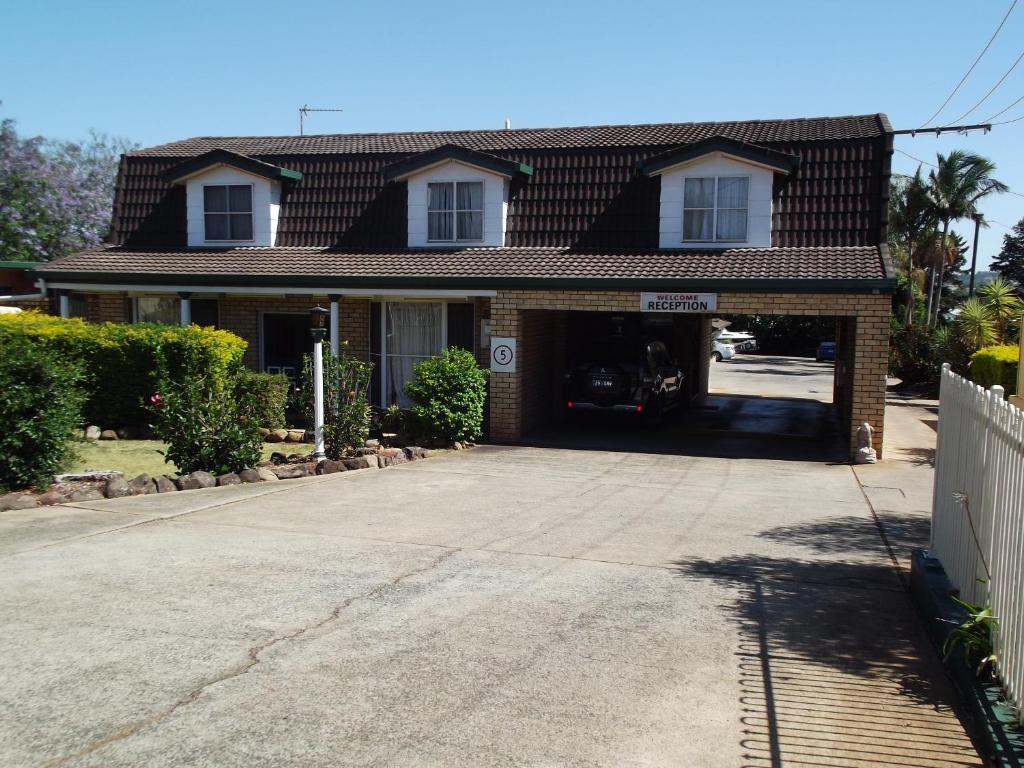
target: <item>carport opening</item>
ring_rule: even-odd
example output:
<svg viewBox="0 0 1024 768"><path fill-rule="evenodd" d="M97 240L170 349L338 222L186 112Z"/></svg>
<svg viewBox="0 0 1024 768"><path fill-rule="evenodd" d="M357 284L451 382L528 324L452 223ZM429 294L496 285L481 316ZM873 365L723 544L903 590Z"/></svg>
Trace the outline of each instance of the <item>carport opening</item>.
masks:
<svg viewBox="0 0 1024 768"><path fill-rule="evenodd" d="M680 313L662 313L529 310L522 313L522 433L527 443L676 454L840 458L847 451L838 415L845 391L834 363L813 359L818 342L835 342L842 355L844 321L815 317L801 337L803 346L785 348L775 355L775 341L756 350L743 349L734 359L717 362L714 346L719 330L743 331L748 327L759 328L760 319ZM771 442L790 441L794 445L780 446Z"/></svg>

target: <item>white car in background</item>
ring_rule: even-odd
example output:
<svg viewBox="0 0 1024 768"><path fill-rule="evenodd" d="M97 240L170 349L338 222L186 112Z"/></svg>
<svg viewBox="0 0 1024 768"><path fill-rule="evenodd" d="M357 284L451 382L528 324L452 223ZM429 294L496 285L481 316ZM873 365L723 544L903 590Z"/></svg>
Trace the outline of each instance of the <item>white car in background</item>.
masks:
<svg viewBox="0 0 1024 768"><path fill-rule="evenodd" d="M733 346L737 352L745 353L757 351L757 344L756 339L752 334L738 331L721 330L716 337L717 340L725 344L729 344Z"/></svg>
<svg viewBox="0 0 1024 768"><path fill-rule="evenodd" d="M734 358L736 354L736 349L734 345L729 343L725 343L715 338L713 341L711 355L713 360L717 362Z"/></svg>

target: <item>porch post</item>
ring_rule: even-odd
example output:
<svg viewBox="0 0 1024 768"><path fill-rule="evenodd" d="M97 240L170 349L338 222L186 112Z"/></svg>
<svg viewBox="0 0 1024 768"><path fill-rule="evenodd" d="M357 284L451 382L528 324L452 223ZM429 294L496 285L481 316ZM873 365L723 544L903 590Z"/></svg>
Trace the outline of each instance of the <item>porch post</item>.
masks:
<svg viewBox="0 0 1024 768"><path fill-rule="evenodd" d="M190 301L191 293L185 292L179 293L180 301L180 325L184 327L191 324L191 312Z"/></svg>
<svg viewBox="0 0 1024 768"><path fill-rule="evenodd" d="M69 291L65 290L61 290L58 292L59 304L59 315L63 318L70 318L70 302Z"/></svg>
<svg viewBox="0 0 1024 768"><path fill-rule="evenodd" d="M339 307L340 295L336 294L332 294L328 296L330 303L330 352L332 356L337 357L340 350L340 316Z"/></svg>

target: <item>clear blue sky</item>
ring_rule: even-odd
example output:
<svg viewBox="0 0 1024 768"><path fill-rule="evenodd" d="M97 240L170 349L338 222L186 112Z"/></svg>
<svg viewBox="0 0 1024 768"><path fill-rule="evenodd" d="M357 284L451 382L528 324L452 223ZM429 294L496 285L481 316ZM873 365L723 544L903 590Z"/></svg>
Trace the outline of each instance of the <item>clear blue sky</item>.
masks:
<svg viewBox="0 0 1024 768"><path fill-rule="evenodd" d="M213 1L43 2L7 3L0 57L0 116L16 118L20 132L75 140L92 128L149 145L196 135L296 134L298 106L343 107L344 113L311 115L307 133L500 127L508 116L514 127L786 117L886 112L896 128L914 128L934 112L977 55L1008 8L1010 0L978 0L968 6L951 0L863 0L854 4L819 0L603 2L596 0L490 2L340 2L333 0L218 2ZM958 147L989 155L1010 187L1024 194L1023 120L985 135L897 138L897 147L925 160ZM1024 6L1021 2L981 64L937 122L952 120L973 105L1013 63L1024 42ZM968 121L981 121L1024 94L1024 62ZM1004 195L984 205L987 217L1008 226L1024 216L1024 197ZM997 252L1006 229L994 223L982 236L979 264L983 266ZM897 153L893 170L912 173L916 163ZM1024 101L1001 119L1024 115Z"/></svg>

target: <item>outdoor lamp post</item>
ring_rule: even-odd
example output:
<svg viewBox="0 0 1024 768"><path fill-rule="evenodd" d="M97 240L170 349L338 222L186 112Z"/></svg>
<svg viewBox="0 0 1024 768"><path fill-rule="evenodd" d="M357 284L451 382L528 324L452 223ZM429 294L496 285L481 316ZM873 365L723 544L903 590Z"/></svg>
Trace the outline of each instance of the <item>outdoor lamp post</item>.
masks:
<svg viewBox="0 0 1024 768"><path fill-rule="evenodd" d="M313 342L313 377L314 399L314 459L319 462L325 459L323 428L324 424L324 395L323 372L323 356L322 349L327 331L325 325L326 317L330 314L328 310L317 305L310 312L310 330Z"/></svg>

